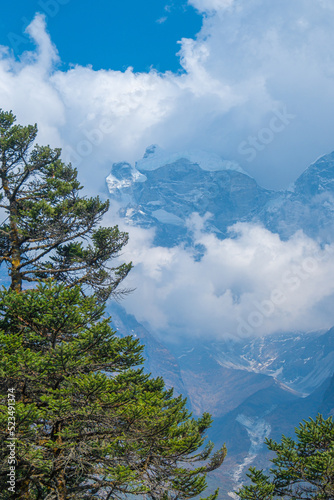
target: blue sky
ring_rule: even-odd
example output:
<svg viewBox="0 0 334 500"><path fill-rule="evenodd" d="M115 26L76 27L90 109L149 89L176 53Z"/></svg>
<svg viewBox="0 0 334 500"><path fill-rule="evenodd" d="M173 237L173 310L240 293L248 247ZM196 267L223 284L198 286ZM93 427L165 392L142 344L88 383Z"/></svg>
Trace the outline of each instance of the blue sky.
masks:
<svg viewBox="0 0 334 500"><path fill-rule="evenodd" d="M0 105L5 108L12 108L22 122L38 122L40 131L40 141L62 147L67 161L77 159L83 180L100 190L112 162L125 160L132 163L141 158L147 146L157 144L167 151L173 152L196 149L212 152L227 160L236 161L263 186L275 189L286 188L318 157L334 150L333 130L334 84L334 0L279 0L182 0L172 2L155 0L141 2L97 0L93 2L74 0L20 0L14 3L2 2L0 14ZM82 142L107 119L112 124L99 143L83 151ZM93 162L99 174L91 176Z"/></svg>
<svg viewBox="0 0 334 500"><path fill-rule="evenodd" d="M97 0L93 2L86 0L28 0L17 0L14 7L12 2L3 2L0 9L0 44L11 46L16 56L32 46L24 30L32 20L36 12L44 13L47 17L47 27L53 41L57 47L64 68L69 64L92 65L95 70L104 69L124 70L129 66L133 66L135 71L148 71L152 66L159 71L177 71L181 68L177 53L179 49L178 41L183 37L193 37L201 28L202 16L184 0L150 0L143 2L132 0Z"/></svg>
<svg viewBox="0 0 334 500"><path fill-rule="evenodd" d="M334 0L186 0L171 4L155 0L141 2L98 0L91 2L75 0L19 0L15 2L2 2L0 10L0 108L13 110L21 124L37 123L39 127L38 143L62 148L65 162L71 161L78 169L80 180L89 194L107 196L105 181L113 162L126 161L134 164L151 144L156 144L169 153L198 149L237 163L263 186L273 189L285 189L318 157L334 150ZM223 319L211 313L214 302L203 299L203 290L215 289L217 254L223 255L234 242L227 239L225 243L210 239L206 258L200 266L184 248L164 249L152 247L152 233L130 227L130 245L124 260L138 262L138 254L143 260L143 277L137 267L138 291L132 298L150 321L151 301L146 300L141 287L145 276L153 276L149 289L162 301L156 304L159 318L173 312L173 304L166 305L159 284L154 285L155 276L165 267L176 278L171 287L173 297L181 275L186 283L196 276L196 298L181 292L185 302L178 306L188 312L191 331L194 303L199 303L198 313L206 324L215 317L218 332ZM247 279L253 285L256 301L264 300L288 265L297 263L301 256L313 255L316 243L300 235L284 243L269 232L245 226L234 255L261 255L261 247L269 250L258 265L250 265ZM334 270L324 268L310 284L293 297L273 328L304 328L310 304L319 291L331 296ZM236 312L227 305L224 321L233 321ZM280 320L294 316L294 321L283 325ZM233 274L238 278L238 264L236 260ZM216 288L227 286L223 278ZM109 222L115 224L115 213Z"/></svg>

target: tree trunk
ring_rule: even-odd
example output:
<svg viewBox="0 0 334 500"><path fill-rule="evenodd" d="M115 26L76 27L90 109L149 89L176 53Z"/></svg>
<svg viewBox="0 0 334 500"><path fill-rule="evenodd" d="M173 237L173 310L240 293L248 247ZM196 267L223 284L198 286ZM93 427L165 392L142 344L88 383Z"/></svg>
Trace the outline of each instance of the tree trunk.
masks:
<svg viewBox="0 0 334 500"><path fill-rule="evenodd" d="M18 230L16 220L17 210L15 202L12 202L10 208L10 229L11 251L11 267L10 272L11 280L11 284L10 288L16 291L20 292L22 288L22 277L19 268L21 261L20 242L19 244Z"/></svg>
<svg viewBox="0 0 334 500"><path fill-rule="evenodd" d="M22 277L19 268L21 260L20 244L17 223L17 204L15 195L11 192L8 183L6 159L3 151L2 157L1 178L5 195L8 200L9 204L10 237L10 258L11 266L10 268L11 284L10 288L19 292L22 290Z"/></svg>

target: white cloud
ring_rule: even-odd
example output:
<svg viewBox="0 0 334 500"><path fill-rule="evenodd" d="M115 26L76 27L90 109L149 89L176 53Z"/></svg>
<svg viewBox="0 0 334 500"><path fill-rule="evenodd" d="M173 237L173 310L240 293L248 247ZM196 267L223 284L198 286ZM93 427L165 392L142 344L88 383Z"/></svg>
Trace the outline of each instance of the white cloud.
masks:
<svg viewBox="0 0 334 500"><path fill-rule="evenodd" d="M334 34L333 29L334 11L329 1L285 0L268 4L263 0L239 0L233 3L226 0L192 0L192 4L205 14L201 31L195 39L181 39L179 55L185 72L160 74L154 70L137 74L130 68L123 72L110 70L95 71L90 67L76 66L68 70L61 70L57 65L57 52L50 40L42 17L38 15L27 30L37 44L36 52L23 55L20 62L13 60L8 51L0 51L0 104L4 109L12 108L22 123L38 122L40 131L39 142L67 148L67 159L77 160L82 182L96 190L102 186L111 162L124 160L133 162L141 156L147 145L156 143L168 150L174 151L194 148L212 151L230 160L236 160L260 182L275 188L287 185L315 158L334 149L332 108L334 104ZM270 130L274 110L285 110L296 118L273 134ZM253 154L244 152L251 147Z"/></svg>
<svg viewBox="0 0 334 500"><path fill-rule="evenodd" d="M59 69L57 52L47 33L43 17L38 15L27 30L37 44L36 52L24 54L18 62L3 47L0 54L0 107L14 110L20 123L39 123L39 143L63 147L65 159L77 162L82 183L95 193L102 188L112 162L121 160L134 161L141 156L147 145L157 143L167 150L204 149L238 161L259 180L278 187L293 180L297 174L318 156L334 149L332 108L334 103L334 8L330 1L290 0L269 3L262 0L240 0L234 3L216 0L192 0L192 4L208 16L204 17L203 28L195 39L182 39L179 53L184 73L135 73L131 67L124 72L109 70L94 71L91 67L76 66L66 71ZM236 237L221 241L212 236L197 233L197 241L207 249L202 261L196 262L190 252L181 247L169 249L154 248L142 230L132 230L128 255L137 264L129 279L139 290L128 298L128 306L138 317L161 331L167 328L196 335L205 334L215 336L245 334L249 328L258 334L281 329L308 329L330 326L333 322L331 303L334 281L332 259L327 260L315 242L300 234L285 243L265 229L241 224ZM244 142L255 150L255 157L250 163L239 147ZM305 271L303 265L310 269L314 255L318 264L314 272ZM279 296L272 295L274 289L286 297L279 303ZM277 110L284 114L279 127L277 121Z"/></svg>
<svg viewBox="0 0 334 500"><path fill-rule="evenodd" d="M65 124L65 109L63 103L54 87L50 83L50 74L58 60L57 52L45 30L45 24L43 16L37 16L27 29L27 33L35 40L38 45L36 52L24 52L20 62L16 61L9 55L8 51L4 51L0 60L0 107L6 110L12 109L17 116L19 123L25 124L38 122L39 128L39 142L42 144L50 142L55 147L61 145L61 131Z"/></svg>
<svg viewBox="0 0 334 500"><path fill-rule="evenodd" d="M156 21L156 23L160 24L164 24L167 21L168 17L166 16L165 16L158 18Z"/></svg>
<svg viewBox="0 0 334 500"><path fill-rule="evenodd" d="M47 73L47 72L52 70L52 64L59 62L59 56L56 48L51 41L48 33L46 32L45 17L39 14L29 25L26 29L26 33L37 43L37 54L26 52L26 62L29 61L29 56L31 56L31 63L40 70L44 77Z"/></svg>
<svg viewBox="0 0 334 500"><path fill-rule="evenodd" d="M235 1L236 0L189 0L189 4L193 5L195 8L201 12L205 12L216 11L222 10L232 6Z"/></svg>
<svg viewBox="0 0 334 500"><path fill-rule="evenodd" d="M274 332L298 330L307 331L331 327L334 321L332 306L334 291L334 263L333 259L334 245L321 249L317 243L300 232L287 241L280 240L279 236L259 226L241 223L234 226L230 238L219 240L213 235L201 233L201 219L195 215L192 221L196 243L204 246L206 252L200 261L196 261L190 250L181 246L171 248L153 247L152 242L153 234L137 228L130 228L130 243L122 258L132 260L135 266L128 279L128 285L138 289L124 300L125 308L140 321L148 324L153 331L162 335L216 338L262 335Z"/></svg>

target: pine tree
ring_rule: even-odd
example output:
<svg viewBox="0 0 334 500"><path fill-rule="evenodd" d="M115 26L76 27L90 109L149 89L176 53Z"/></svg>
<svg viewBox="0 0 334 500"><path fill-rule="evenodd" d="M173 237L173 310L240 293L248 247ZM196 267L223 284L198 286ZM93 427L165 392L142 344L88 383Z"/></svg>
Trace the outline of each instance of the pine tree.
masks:
<svg viewBox="0 0 334 500"><path fill-rule="evenodd" d="M142 369L142 348L133 337L118 338L111 327L109 319L103 316L103 305L94 297L83 296L79 286L69 288L62 284L54 284L51 280L18 294L14 289L0 292L0 426L2 446L0 454L0 485L3 499L55 500L84 499L120 499L132 494L154 499L182 499L194 497L206 489L205 473L220 466L226 453L225 447L213 454L211 442L203 448L205 433L212 420L207 413L197 420L191 418L182 397L173 397L173 390L165 390L163 380L150 378ZM7 423L7 394L15 398L16 476L16 488L14 496L8 489L8 444L12 443ZM207 498L212 500L217 497L217 493Z"/></svg>
<svg viewBox="0 0 334 500"><path fill-rule="evenodd" d="M80 197L76 170L60 161L61 150L34 145L38 127L15 125L14 115L0 110L0 143L1 167L0 206L8 216L0 227L0 263L7 266L11 279L10 289L0 291L0 436L2 445L0 455L0 474L1 498L7 499L50 500L127 498L131 495L142 495L146 498L172 500L194 497L206 489L205 475L220 466L226 453L225 447L212 454L213 446L210 442L204 447L205 433L212 420L207 413L197 420L191 418L182 397L173 397L173 390L166 390L162 378L153 379L143 371L142 347L133 337L119 338L111 328L109 319L104 317L104 301L113 293L130 270L131 263L113 267L110 262L127 242L127 235L114 228L99 227L109 205L96 198ZM8 472L15 468L15 493L8 487ZM24 281L37 283L37 289L23 289ZM15 465L10 464L13 445L15 449ZM217 492L207 499L217 498Z"/></svg>
<svg viewBox="0 0 334 500"><path fill-rule="evenodd" d="M302 422L296 430L297 441L283 435L280 444L271 439L266 439L266 444L269 450L275 452L276 456L271 460L274 465L270 470L270 476L252 467L248 476L251 480L251 485L243 487L238 493L242 500L272 500L278 498L290 498L294 500L314 499L319 500L332 500L334 496L334 424L332 418L324 419L322 415L318 414L315 420L311 418Z"/></svg>
<svg viewBox="0 0 334 500"><path fill-rule="evenodd" d="M77 171L70 165L65 165L61 160L61 150L34 145L37 134L37 125L22 126L15 124L15 116L10 112L0 110L0 207L8 215L0 226L0 263L7 266L11 279L11 288L21 291L23 281L34 282L51 277L68 285L80 284L94 291L104 300L111 295L130 270L132 264L125 264L113 267L110 262L128 241L128 234L119 231L117 226L110 228L98 227L109 206L109 202L101 202L99 197L91 198L79 197L81 186L77 179Z"/></svg>

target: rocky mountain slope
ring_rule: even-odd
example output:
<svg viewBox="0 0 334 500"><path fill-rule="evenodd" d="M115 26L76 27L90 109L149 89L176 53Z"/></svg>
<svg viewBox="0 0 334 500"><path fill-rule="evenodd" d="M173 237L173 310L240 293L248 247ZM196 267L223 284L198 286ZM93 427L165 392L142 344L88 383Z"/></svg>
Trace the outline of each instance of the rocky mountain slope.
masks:
<svg viewBox="0 0 334 500"><path fill-rule="evenodd" d="M301 420L315 415L319 411L326 415L334 415L334 355L333 330L308 334L275 335L235 342L231 341L207 343L194 342L177 346L163 344L131 316L118 304L110 304L108 311L119 334L126 335L130 333L140 338L145 347L145 369L154 376L163 376L167 387L174 387L177 394L182 394L188 398L188 408L197 416L208 410L215 420L208 436L217 446L225 442L228 448L228 455L223 467L211 476L210 485L212 491L217 485L221 487L221 498L232 492L243 482L249 466L268 467L270 457L262 443L267 436L279 440L282 434L293 436L294 430Z"/></svg>
<svg viewBox="0 0 334 500"><path fill-rule="evenodd" d="M293 428L303 419L322 411L326 415L333 414L334 402L334 328L328 331L275 333L271 335L234 340L211 341L205 340L169 342L167 331L163 342L119 306L110 306L115 325L121 333L133 333L139 336L145 345L146 367L154 376L162 375L168 386L174 386L177 392L187 396L189 407L196 416L207 410L216 418L209 437L219 444L226 441L229 451L225 466L214 474L211 486L222 485L222 499L244 479L248 466L255 462L257 466L268 467L268 456L263 445L264 438L269 436L279 439L282 433L293 435ZM142 159L134 166L124 163L114 164L107 179L110 197L120 205L119 213L128 223L136 226L155 229L155 245L170 247L177 244L192 245L194 238L186 220L195 212L202 216L209 213L204 229L222 239L226 238L228 227L237 222L257 222L286 239L301 229L309 236L324 244L334 240L334 153L320 158L307 169L288 190L279 192L264 189L234 163L200 152L185 152L169 155L156 146L150 146Z"/></svg>
<svg viewBox="0 0 334 500"><path fill-rule="evenodd" d="M278 232L282 238L289 237L300 228L310 237L320 237L325 241L332 241L334 234L334 182L333 178L334 166L334 153L322 157L309 167L287 191L277 192L264 189L234 163L210 160L210 156L192 155L186 153L178 155L163 156L163 162L156 145L147 149L143 159L136 163L135 168L127 163L114 164L106 180L111 198L121 203L120 214L130 223L143 227L154 227L157 231L155 244L169 246L191 238L186 222L188 217L195 212L202 216L209 212L211 216L206 225L207 231L213 232L222 238L226 237L226 229L236 222L260 222L271 231Z"/></svg>
<svg viewBox="0 0 334 500"><path fill-rule="evenodd" d="M282 193L278 196L273 195L271 199L264 207L257 217L267 227L271 230L277 232L284 237L290 237L296 230L301 229L309 236L315 238L319 237L323 242L333 241L334 231L334 152L320 158L306 169L304 173L299 177L291 188L287 191Z"/></svg>
<svg viewBox="0 0 334 500"><path fill-rule="evenodd" d="M217 233L221 238L225 236L228 227L238 221L251 221L270 199L271 193L257 185L256 181L244 173L234 164L227 162L215 163L206 157L206 164L203 164L202 156L196 163L195 156L188 155L192 160L182 157L165 158L166 163L162 165L159 153L157 157L157 168L153 169L156 147L152 146L146 150L144 158L133 167L125 162L112 165L111 173L106 179L110 195L122 205L119 213L129 222L144 228L152 227L156 229L156 245L171 246L181 241L192 239L186 223L189 216L195 212L203 216L207 213L213 214L206 226L208 231Z"/></svg>

